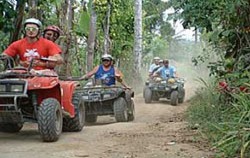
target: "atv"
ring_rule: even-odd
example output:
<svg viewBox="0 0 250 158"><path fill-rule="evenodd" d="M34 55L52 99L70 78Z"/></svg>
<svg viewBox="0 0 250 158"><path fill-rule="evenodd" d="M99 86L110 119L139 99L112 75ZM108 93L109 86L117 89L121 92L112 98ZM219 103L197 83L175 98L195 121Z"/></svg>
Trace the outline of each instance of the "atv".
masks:
<svg viewBox="0 0 250 158"><path fill-rule="evenodd" d="M147 81L146 82L145 87L144 85L143 95L145 103L150 103L153 101L159 101L160 98L165 98L169 100L171 105L177 105L178 103L182 103L184 102L185 94L184 83L184 79L182 78L170 78L166 80L162 80L161 78L157 77L158 78L151 79Z"/></svg>
<svg viewBox="0 0 250 158"><path fill-rule="evenodd" d="M94 123L97 121L97 117L99 116L108 115L114 116L117 122L122 122L133 121L134 119L134 100L133 102L134 92L131 90L123 88L125 87L115 85L113 86L106 86L103 82L102 80L98 80L91 78L83 88L82 93L82 98L83 98L86 111L86 117L85 121L89 123Z"/></svg>
<svg viewBox="0 0 250 158"><path fill-rule="evenodd" d="M0 67L5 69L0 74L0 131L5 132L18 132L22 129L24 122L33 122L38 124L38 130L43 141L48 142L52 142L57 141L62 132L63 131L76 132L81 131L85 123L85 108L80 94L76 91L80 85L78 82L72 81L62 81L54 70L47 69L43 70L32 70L32 60L29 68L19 67L12 67L13 64L9 64L11 60L10 57L2 56L0 58L0 65L5 65ZM46 58L41 59L42 60L51 60Z"/></svg>

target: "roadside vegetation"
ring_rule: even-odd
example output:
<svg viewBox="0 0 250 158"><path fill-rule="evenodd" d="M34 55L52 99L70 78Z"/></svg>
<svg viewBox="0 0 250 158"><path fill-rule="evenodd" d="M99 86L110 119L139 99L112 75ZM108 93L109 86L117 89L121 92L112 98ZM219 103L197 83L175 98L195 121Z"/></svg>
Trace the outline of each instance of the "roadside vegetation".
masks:
<svg viewBox="0 0 250 158"><path fill-rule="evenodd" d="M198 129L203 137L211 142L211 146L213 146L214 151L218 152L217 157L229 157L227 158L237 157L246 158L250 156L250 145L249 147L250 139L250 101L249 103L250 96L244 93L226 94L221 93L216 87L216 82L209 81L210 83L205 83L205 86L197 90L195 97L191 99L191 105L187 112L187 117L190 124L191 128Z"/></svg>
<svg viewBox="0 0 250 158"><path fill-rule="evenodd" d="M182 19L184 28L188 28L192 27L201 33L201 40L205 42L207 46L203 53L193 58L193 64L199 64L204 63L210 70L211 79L206 80L199 78L203 86L197 92L194 98L191 99L192 106L188 109L187 116L192 128L197 128L204 138L211 142L211 145L217 153L217 157L231 158L235 157L246 158L250 157L250 108L249 83L250 75L249 71L250 41L249 30L250 22L249 17L250 9L249 11L250 2L247 0L235 0L231 1L227 0L223 1L219 0L200 1L198 0L170 0L170 6L174 8L175 12L172 16L173 20ZM212 61L210 57L216 57Z"/></svg>

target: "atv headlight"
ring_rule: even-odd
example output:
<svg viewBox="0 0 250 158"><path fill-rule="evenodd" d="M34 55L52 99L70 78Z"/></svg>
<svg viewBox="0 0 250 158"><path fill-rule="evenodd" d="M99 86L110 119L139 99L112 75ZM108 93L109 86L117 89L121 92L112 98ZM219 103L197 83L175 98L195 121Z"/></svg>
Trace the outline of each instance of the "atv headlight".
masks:
<svg viewBox="0 0 250 158"><path fill-rule="evenodd" d="M88 100L90 98L86 95L85 95L83 96L82 97L83 100Z"/></svg>
<svg viewBox="0 0 250 158"><path fill-rule="evenodd" d="M23 92L24 88L24 85L11 85L11 92L20 92L18 93Z"/></svg>
<svg viewBox="0 0 250 158"><path fill-rule="evenodd" d="M162 81L162 78L158 77L155 77L154 80L156 82L158 82Z"/></svg>
<svg viewBox="0 0 250 158"><path fill-rule="evenodd" d="M164 80L160 82L162 83L160 84L166 84L167 83L166 80Z"/></svg>
<svg viewBox="0 0 250 158"><path fill-rule="evenodd" d="M6 92L6 85L0 84L0 92Z"/></svg>
<svg viewBox="0 0 250 158"><path fill-rule="evenodd" d="M109 94L104 94L103 97L103 99L106 99L111 97L111 95Z"/></svg>

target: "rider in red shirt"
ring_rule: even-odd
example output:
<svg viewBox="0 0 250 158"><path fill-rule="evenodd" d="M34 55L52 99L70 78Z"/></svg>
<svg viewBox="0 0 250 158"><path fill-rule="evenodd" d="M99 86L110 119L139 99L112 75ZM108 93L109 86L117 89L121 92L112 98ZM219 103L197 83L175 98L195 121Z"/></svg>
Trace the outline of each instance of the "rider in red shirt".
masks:
<svg viewBox="0 0 250 158"><path fill-rule="evenodd" d="M20 64L25 67L28 67L32 59L38 59L38 60L34 60L33 65L35 70L48 69L46 68L52 69L58 64L64 63L63 62L63 60L60 54L61 50L57 45L50 41L39 36L42 24L39 20L34 18L29 18L31 19L28 19L24 22L25 36L23 39L13 42L6 50L5 49L3 54L14 57L18 55L20 59ZM47 61L40 60L42 58L47 58L52 60L45 60Z"/></svg>

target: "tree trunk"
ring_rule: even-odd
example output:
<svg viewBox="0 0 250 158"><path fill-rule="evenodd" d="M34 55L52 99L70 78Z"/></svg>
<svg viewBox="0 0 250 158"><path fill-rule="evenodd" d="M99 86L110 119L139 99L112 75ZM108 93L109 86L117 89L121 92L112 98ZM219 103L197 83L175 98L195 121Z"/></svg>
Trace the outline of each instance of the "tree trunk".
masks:
<svg viewBox="0 0 250 158"><path fill-rule="evenodd" d="M15 26L14 26L15 28L12 35L10 37L10 43L11 43L19 39L20 37L20 30L22 30L22 22L24 14L25 4L25 0L21 0L17 1L16 9L18 14L17 15L16 19L15 20Z"/></svg>
<svg viewBox="0 0 250 158"><path fill-rule="evenodd" d="M195 28L195 42L197 45L198 41L198 30L199 29Z"/></svg>
<svg viewBox="0 0 250 158"><path fill-rule="evenodd" d="M60 15L62 17L58 17L62 20L59 22L61 22L60 26L64 26L62 27L64 34L65 32L65 37L66 37L62 44L62 48L64 61L64 66L63 64L61 71L60 69L60 74L65 74L63 75L70 76L71 74L71 69L70 64L71 66L70 59L70 51L72 38L71 36L72 24L73 26L74 12L72 6L74 2L74 0L64 0L64 1L62 4L62 11Z"/></svg>
<svg viewBox="0 0 250 158"><path fill-rule="evenodd" d="M97 16L95 10L94 4L92 2L91 6L91 10L90 25L89 35L87 41L87 46L88 44L87 50L88 48L87 53L87 71L90 71L93 67L94 51L95 44L96 30L96 26Z"/></svg>
<svg viewBox="0 0 250 158"><path fill-rule="evenodd" d="M40 0L28 0L29 12L28 17L31 18L36 18L40 20L42 20L42 11L43 10L39 9L39 6Z"/></svg>
<svg viewBox="0 0 250 158"><path fill-rule="evenodd" d="M109 54L110 50L110 38L109 36L110 22L111 6L111 4L110 0L108 0L107 6L108 4L108 8L105 20L107 20L103 23L107 25L104 25L104 32L105 36L104 41L104 54Z"/></svg>
<svg viewBox="0 0 250 158"><path fill-rule="evenodd" d="M135 0L135 14L134 29L135 33L134 50L134 72L138 78L139 77L140 77L141 64L142 48L142 0Z"/></svg>

